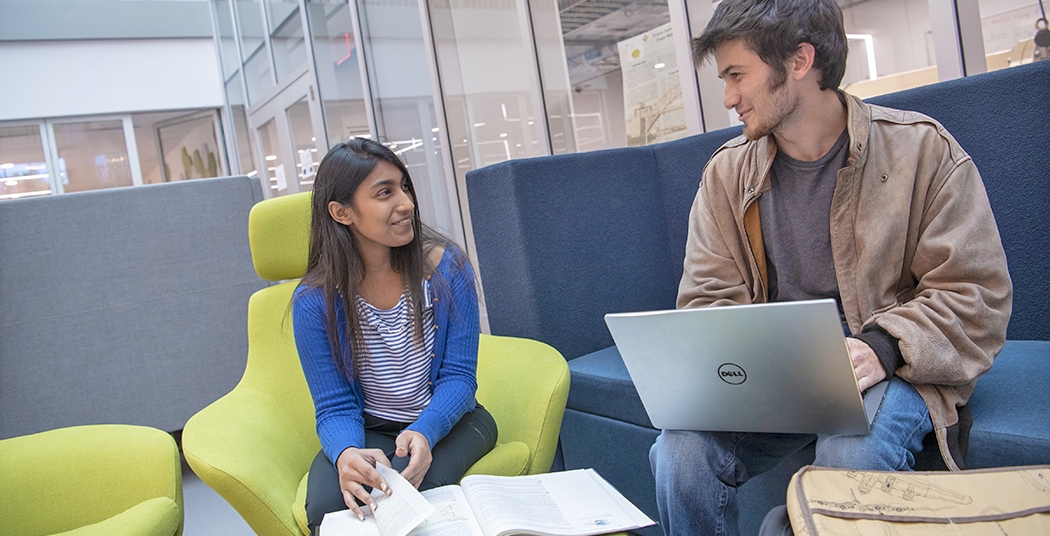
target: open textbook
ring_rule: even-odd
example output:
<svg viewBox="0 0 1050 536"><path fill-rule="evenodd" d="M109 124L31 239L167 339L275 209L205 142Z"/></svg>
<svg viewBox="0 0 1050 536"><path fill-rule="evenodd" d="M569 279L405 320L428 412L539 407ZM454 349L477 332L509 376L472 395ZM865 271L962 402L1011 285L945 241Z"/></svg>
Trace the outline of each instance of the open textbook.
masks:
<svg viewBox="0 0 1050 536"><path fill-rule="evenodd" d="M588 536L635 529L655 524L592 469L585 469L528 476L508 477L474 475L463 478L460 484L431 489L420 493L394 470L378 465L378 469L393 490L391 497L373 490L376 508L361 521L349 510L327 514L320 527L320 536L500 536L514 534L549 536Z"/></svg>

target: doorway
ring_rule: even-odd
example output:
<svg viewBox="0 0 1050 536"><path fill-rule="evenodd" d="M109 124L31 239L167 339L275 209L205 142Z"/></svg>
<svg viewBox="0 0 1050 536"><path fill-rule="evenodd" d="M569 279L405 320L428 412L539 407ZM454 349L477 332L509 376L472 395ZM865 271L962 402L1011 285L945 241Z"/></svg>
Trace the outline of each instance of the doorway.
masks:
<svg viewBox="0 0 1050 536"><path fill-rule="evenodd" d="M311 76L306 72L265 103L256 107L250 112L249 121L258 161L254 163L260 171L259 176L264 194L268 198L311 190L318 165L327 149L323 119L316 89Z"/></svg>

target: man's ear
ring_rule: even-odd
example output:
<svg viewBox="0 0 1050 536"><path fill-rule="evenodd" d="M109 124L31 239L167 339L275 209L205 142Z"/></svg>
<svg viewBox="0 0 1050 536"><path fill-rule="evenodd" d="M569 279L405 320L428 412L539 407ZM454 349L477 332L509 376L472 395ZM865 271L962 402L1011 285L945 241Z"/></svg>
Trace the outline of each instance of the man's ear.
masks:
<svg viewBox="0 0 1050 536"><path fill-rule="evenodd" d="M348 205L344 205L335 201L329 201L328 208L329 213L334 220L339 223L348 226L353 224L354 211Z"/></svg>
<svg viewBox="0 0 1050 536"><path fill-rule="evenodd" d="M815 49L813 45L807 42L800 43L798 48L788 61L788 70L792 77L797 80L801 80L812 71L815 59Z"/></svg>

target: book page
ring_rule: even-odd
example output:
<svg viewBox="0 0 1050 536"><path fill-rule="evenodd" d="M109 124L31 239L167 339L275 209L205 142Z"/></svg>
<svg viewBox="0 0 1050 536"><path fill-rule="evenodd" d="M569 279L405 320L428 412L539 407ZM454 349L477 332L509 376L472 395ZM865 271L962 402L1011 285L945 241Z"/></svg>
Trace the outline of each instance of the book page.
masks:
<svg viewBox="0 0 1050 536"><path fill-rule="evenodd" d="M481 528L459 486L451 485L423 491L422 495L437 511L429 517L409 533L409 536L483 536Z"/></svg>
<svg viewBox="0 0 1050 536"><path fill-rule="evenodd" d="M435 511L434 507L405 479L397 471L377 463L376 468L392 490L392 494L388 496L380 490L374 488L371 495L376 505L373 514L382 536L405 536Z"/></svg>
<svg viewBox="0 0 1050 536"><path fill-rule="evenodd" d="M420 494L434 509L433 513L409 532L407 536L484 536L480 526L459 486L451 485L425 491ZM358 519L350 509L326 514L320 528L319 536L385 536L381 531L375 517L366 505L360 508L365 515L364 521Z"/></svg>
<svg viewBox="0 0 1050 536"><path fill-rule="evenodd" d="M378 526L368 507L365 506L361 508L366 517L363 521L358 519L350 509L326 514L323 519L318 531L319 536L344 536L348 535L359 536L382 536Z"/></svg>
<svg viewBox="0 0 1050 536"><path fill-rule="evenodd" d="M526 533L548 535L593 535L632 529L655 524L592 469L586 469L530 476L500 477L472 475L460 483L487 536L515 533Z"/></svg>

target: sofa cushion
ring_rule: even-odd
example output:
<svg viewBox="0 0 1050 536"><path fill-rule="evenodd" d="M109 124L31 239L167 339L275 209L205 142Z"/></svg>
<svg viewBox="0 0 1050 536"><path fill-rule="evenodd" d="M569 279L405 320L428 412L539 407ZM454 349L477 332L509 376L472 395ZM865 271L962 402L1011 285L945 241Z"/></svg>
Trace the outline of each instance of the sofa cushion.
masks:
<svg viewBox="0 0 1050 536"><path fill-rule="evenodd" d="M571 387L568 395L567 408L601 416L649 428L653 427L644 408L626 367L616 347L612 346L569 361Z"/></svg>
<svg viewBox="0 0 1050 536"><path fill-rule="evenodd" d="M996 467L1000 466L1050 464L1050 359L1050 341L1008 341L990 370L979 379L969 402L974 422L970 432L969 447L966 460L968 468Z"/></svg>

